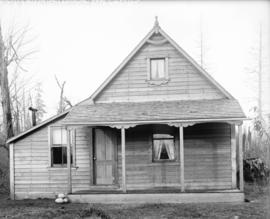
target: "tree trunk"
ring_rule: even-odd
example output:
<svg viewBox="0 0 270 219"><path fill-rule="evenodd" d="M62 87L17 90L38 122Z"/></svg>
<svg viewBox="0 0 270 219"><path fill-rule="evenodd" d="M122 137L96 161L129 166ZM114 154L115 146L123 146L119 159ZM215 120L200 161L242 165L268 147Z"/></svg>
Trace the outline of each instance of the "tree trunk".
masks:
<svg viewBox="0 0 270 219"><path fill-rule="evenodd" d="M5 51L4 43L2 37L1 26L0 28L0 85L2 101L3 116L4 134L6 139L13 137L13 131L12 116L10 102L9 84L8 81L8 73L7 64L4 55L4 49Z"/></svg>

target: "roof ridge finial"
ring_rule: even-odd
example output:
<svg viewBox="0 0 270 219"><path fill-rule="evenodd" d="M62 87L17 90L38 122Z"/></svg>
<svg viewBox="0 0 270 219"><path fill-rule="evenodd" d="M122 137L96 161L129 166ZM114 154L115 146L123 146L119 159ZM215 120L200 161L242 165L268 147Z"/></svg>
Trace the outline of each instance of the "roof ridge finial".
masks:
<svg viewBox="0 0 270 219"><path fill-rule="evenodd" d="M155 16L155 21L154 25L155 27L159 27L159 25L158 16Z"/></svg>

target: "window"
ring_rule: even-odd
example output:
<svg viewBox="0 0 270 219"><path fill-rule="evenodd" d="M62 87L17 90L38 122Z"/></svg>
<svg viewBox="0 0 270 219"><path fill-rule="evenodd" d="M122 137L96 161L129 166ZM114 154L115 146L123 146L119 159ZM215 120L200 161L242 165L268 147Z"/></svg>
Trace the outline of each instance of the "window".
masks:
<svg viewBox="0 0 270 219"><path fill-rule="evenodd" d="M153 134L153 161L170 161L175 160L175 153L174 136L169 134Z"/></svg>
<svg viewBox="0 0 270 219"><path fill-rule="evenodd" d="M50 134L51 140L51 146L50 144L51 150L51 166L67 166L67 132L65 128L61 127L51 127L50 130L51 130ZM75 138L74 131L71 131L70 134L71 157L71 164L74 164L75 144Z"/></svg>
<svg viewBox="0 0 270 219"><path fill-rule="evenodd" d="M154 59L150 59L150 80L152 80L165 79L166 77L165 71L166 73L165 64L165 58L152 58Z"/></svg>

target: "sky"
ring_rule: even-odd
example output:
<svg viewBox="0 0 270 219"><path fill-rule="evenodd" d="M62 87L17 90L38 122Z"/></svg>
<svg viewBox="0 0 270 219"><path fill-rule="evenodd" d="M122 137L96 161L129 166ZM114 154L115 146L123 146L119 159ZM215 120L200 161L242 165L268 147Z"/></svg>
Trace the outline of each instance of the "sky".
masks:
<svg viewBox="0 0 270 219"><path fill-rule="evenodd" d="M269 64L270 14L270 1L172 1L168 2L162 1L136 2L61 2L30 2L0 2L0 18L4 35L9 26L17 27L30 26L29 38L35 36L32 46L39 51L29 60L24 62L23 66L28 71L22 73L24 78L31 78L31 82L42 82L43 96L46 106L46 118L55 114L60 93L54 77L57 76L60 81L66 81L65 94L74 104L90 96L98 87L113 71L150 30L153 26L155 16L158 16L159 22L162 29L197 61L200 53L200 32L202 28L204 43L206 68L210 74L242 104L243 109L247 114L256 96L256 75L249 73L251 68L257 64L257 52L259 41L259 26L262 25L263 53L263 104L265 111L270 111L270 102L269 98L270 88Z"/></svg>

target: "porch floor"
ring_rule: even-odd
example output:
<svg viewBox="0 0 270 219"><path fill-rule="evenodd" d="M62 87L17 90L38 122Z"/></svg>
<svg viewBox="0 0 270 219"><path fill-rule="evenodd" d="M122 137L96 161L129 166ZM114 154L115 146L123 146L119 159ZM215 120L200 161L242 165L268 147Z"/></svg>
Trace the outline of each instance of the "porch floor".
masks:
<svg viewBox="0 0 270 219"><path fill-rule="evenodd" d="M236 189L234 190L213 190L193 191L189 190L183 193L178 189L161 189L153 188L155 189L139 190L129 190L125 193L121 190L99 190L94 191L92 190L78 191L68 195L71 202L78 203L92 203L115 204L115 203L122 204L134 204L167 203L195 203L218 202L244 202L244 193Z"/></svg>
<svg viewBox="0 0 270 219"><path fill-rule="evenodd" d="M180 188L151 188L149 189L141 189L131 190L127 190L126 193L123 192L122 189L102 189L86 190L82 190L71 193L73 194L155 194L174 193L182 193L180 194L189 193L237 193L241 192L237 189L225 190L216 189L200 190L185 190L185 192L183 193Z"/></svg>

